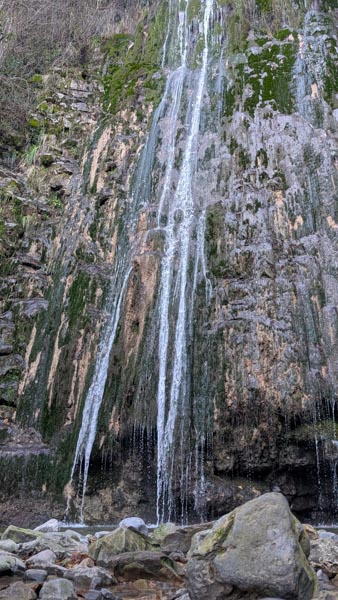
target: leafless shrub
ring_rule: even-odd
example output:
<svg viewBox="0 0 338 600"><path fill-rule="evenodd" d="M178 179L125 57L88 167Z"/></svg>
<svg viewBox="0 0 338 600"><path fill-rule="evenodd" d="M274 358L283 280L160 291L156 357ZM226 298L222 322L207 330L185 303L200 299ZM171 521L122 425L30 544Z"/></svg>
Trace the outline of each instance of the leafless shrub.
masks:
<svg viewBox="0 0 338 600"><path fill-rule="evenodd" d="M36 90L30 81L35 74L44 73L54 64L74 65L85 66L89 58L91 42L94 38L107 37L118 31L132 31L135 26L137 13L140 9L141 0L85 0L0 0L0 155L12 147L18 148L25 143L25 134L27 118L34 104Z"/></svg>

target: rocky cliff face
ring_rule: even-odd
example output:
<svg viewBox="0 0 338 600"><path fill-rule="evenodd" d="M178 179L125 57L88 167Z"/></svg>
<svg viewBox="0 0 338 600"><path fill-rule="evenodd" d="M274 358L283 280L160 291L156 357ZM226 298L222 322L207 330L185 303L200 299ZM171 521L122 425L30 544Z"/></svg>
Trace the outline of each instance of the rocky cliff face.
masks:
<svg viewBox="0 0 338 600"><path fill-rule="evenodd" d="M34 509L37 519L46 513L63 514L67 502L73 513L81 504L84 477L88 477L82 515L88 520L107 521L135 512L155 520L156 500L159 517L194 518L220 514L263 490L278 486L291 501L293 510L315 517L335 512L337 355L337 135L338 104L335 91L337 47L335 2L304 4L265 2L190 1L180 7L175 1L138 8L137 30L120 25L119 33L93 43L87 69L55 67L39 81L41 96L29 123L32 142L15 171L7 162L0 170L1 317L0 360L1 474L5 521Z"/></svg>

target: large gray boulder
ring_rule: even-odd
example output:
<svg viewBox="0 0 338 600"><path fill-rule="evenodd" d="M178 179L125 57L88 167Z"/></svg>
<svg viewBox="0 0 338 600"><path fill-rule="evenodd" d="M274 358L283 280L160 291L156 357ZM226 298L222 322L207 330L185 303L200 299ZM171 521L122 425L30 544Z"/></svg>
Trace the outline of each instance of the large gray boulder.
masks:
<svg viewBox="0 0 338 600"><path fill-rule="evenodd" d="M0 591L0 600L36 600L37 596L33 589L27 584L20 582L15 582L8 587Z"/></svg>
<svg viewBox="0 0 338 600"><path fill-rule="evenodd" d="M77 600L77 596L72 582L66 579L55 579L45 582L43 585L41 591L39 595L39 600Z"/></svg>
<svg viewBox="0 0 338 600"><path fill-rule="evenodd" d="M82 589L95 588L100 588L113 585L116 581L103 569L99 567L82 567L78 565L78 566L68 570L64 575L64 577L74 582L75 586Z"/></svg>
<svg viewBox="0 0 338 600"><path fill-rule="evenodd" d="M292 514L285 497L278 493L268 493L241 506L217 521L211 530L199 533L194 536L188 558L187 575L189 592L192 600L220 600L237 590L252 593L262 597L276 597L291 600L312 600L316 584L316 578L302 549L304 534L302 527Z"/></svg>
<svg viewBox="0 0 338 600"><path fill-rule="evenodd" d="M27 559L26 563L27 567L31 568L40 569L45 569L56 562L56 554L51 550L47 549L42 551Z"/></svg>
<svg viewBox="0 0 338 600"><path fill-rule="evenodd" d="M13 541L8 539L9 540L0 540L0 551L3 551L11 553L17 553L19 548L19 545L14 542Z"/></svg>
<svg viewBox="0 0 338 600"><path fill-rule="evenodd" d="M146 536L132 529L124 527L119 527L110 534L103 537L91 544L89 548L89 554L100 566L108 566L111 558L119 554L126 552L131 552L152 550L153 546Z"/></svg>
<svg viewBox="0 0 338 600"><path fill-rule="evenodd" d="M129 517L124 519L119 523L119 527L124 527L131 528L147 536L148 534L148 529L143 519L136 517Z"/></svg>
<svg viewBox="0 0 338 600"><path fill-rule="evenodd" d="M51 519L46 522L34 528L34 531L37 531L45 533L56 532L58 532L60 527L59 522L57 519Z"/></svg>
<svg viewBox="0 0 338 600"><path fill-rule="evenodd" d="M0 576L8 573L15 574L19 574L23 573L26 569L25 563L14 555L0 550Z"/></svg>

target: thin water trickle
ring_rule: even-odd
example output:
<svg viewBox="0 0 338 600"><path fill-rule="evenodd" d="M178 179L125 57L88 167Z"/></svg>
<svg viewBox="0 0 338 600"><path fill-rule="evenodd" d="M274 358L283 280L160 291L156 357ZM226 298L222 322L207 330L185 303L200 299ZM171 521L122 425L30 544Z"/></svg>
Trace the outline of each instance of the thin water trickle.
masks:
<svg viewBox="0 0 338 600"><path fill-rule="evenodd" d="M70 487L71 489L76 470L79 469L79 479L81 483L82 493L80 509L80 521L83 522L83 511L88 475L90 459L95 439L99 413L103 398L108 372L110 353L115 339L121 311L121 306L131 271L129 266L124 277L122 285L119 290L112 303L112 311L103 336L96 361L94 375L89 389L87 395L82 415L82 422L77 442L70 480ZM67 515L69 512L70 506L68 498ZM115 285L118 286L118 277L116 277ZM116 271L120 276L120 270Z"/></svg>

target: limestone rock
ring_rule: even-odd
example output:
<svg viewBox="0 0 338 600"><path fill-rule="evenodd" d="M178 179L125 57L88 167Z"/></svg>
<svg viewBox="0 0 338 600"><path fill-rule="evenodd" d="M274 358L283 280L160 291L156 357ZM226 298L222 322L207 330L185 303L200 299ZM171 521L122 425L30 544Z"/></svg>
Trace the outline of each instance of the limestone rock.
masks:
<svg viewBox="0 0 338 600"><path fill-rule="evenodd" d="M36 540L39 536L43 535L39 532L28 529L24 529L10 525L1 536L1 540L11 540L18 544L22 543Z"/></svg>
<svg viewBox="0 0 338 600"><path fill-rule="evenodd" d="M0 575L8 573L17 574L23 573L26 569L25 563L17 557L12 554L2 551L0 551Z"/></svg>
<svg viewBox="0 0 338 600"><path fill-rule="evenodd" d="M11 585L7 588L0 591L0 600L36 600L37 596L36 594L30 586L25 584L21 582L16 582Z"/></svg>
<svg viewBox="0 0 338 600"><path fill-rule="evenodd" d="M44 569L51 565L53 565L56 561L56 554L51 550L47 549L42 551L27 559L26 563L29 568L40 568Z"/></svg>
<svg viewBox="0 0 338 600"><path fill-rule="evenodd" d="M322 571L330 577L334 577L338 572L338 541L337 537L328 539L319 537L317 540L311 540L311 545L310 562L314 567L322 569Z"/></svg>
<svg viewBox="0 0 338 600"><path fill-rule="evenodd" d="M87 553L88 547L87 541L80 541L62 533L54 533L42 534L38 532L40 536L36 540L29 544L23 545L22 550L33 553L39 553L46 550L52 551L58 559L60 559L68 557L75 552L82 553Z"/></svg>
<svg viewBox="0 0 338 600"><path fill-rule="evenodd" d="M77 600L77 596L72 582L66 579L56 579L45 582L42 588L39 596L39 600Z"/></svg>
<svg viewBox="0 0 338 600"><path fill-rule="evenodd" d="M34 528L34 531L39 531L44 533L53 532L58 532L59 530L59 521L56 519L51 519L46 522Z"/></svg>
<svg viewBox="0 0 338 600"><path fill-rule="evenodd" d="M183 527L179 527L171 523L168 523L155 528L150 537L161 546L161 549L170 552L180 552L187 553L190 548L192 539L195 534L201 531L203 531L211 527L213 523L207 523L194 525Z"/></svg>
<svg viewBox="0 0 338 600"><path fill-rule="evenodd" d="M15 553L17 552L19 547L18 544L17 544L11 540L7 539L9 540L0 540L0 551L3 551L11 553Z"/></svg>
<svg viewBox="0 0 338 600"><path fill-rule="evenodd" d="M306 559L299 541L299 524L291 513L286 499L280 493L269 493L247 503L217 521L210 531L198 533L194 536L188 562L187 571L188 587L192 600L220 599L235 590L250 592L295 600L310 600L313 596L316 579Z"/></svg>
<svg viewBox="0 0 338 600"><path fill-rule="evenodd" d="M122 527L131 528L143 534L144 535L148 535L148 529L143 519L136 517L130 517L124 519L119 523L119 527Z"/></svg>
<svg viewBox="0 0 338 600"><path fill-rule="evenodd" d="M127 552L113 556L103 565L110 569L118 580L129 581L134 581L140 579L154 579L160 581L174 581L181 582L182 580L175 563L163 552L145 551L139 551L135 552Z"/></svg>
<svg viewBox="0 0 338 600"><path fill-rule="evenodd" d="M89 548L89 554L99 565L108 566L111 559L113 556L126 552L132 552L150 550L152 545L145 536L133 530L124 527L120 527L110 534L101 538L92 544Z"/></svg>
<svg viewBox="0 0 338 600"><path fill-rule="evenodd" d="M24 579L27 581L32 581L40 583L42 583L46 580L48 575L46 570L41 569L29 569L25 572Z"/></svg>
<svg viewBox="0 0 338 600"><path fill-rule="evenodd" d="M92 568L77 566L72 569L68 570L64 575L65 578L73 581L76 587L82 588L86 589L91 587L96 588L105 586L109 586L116 582L104 569L97 567L90 567Z"/></svg>

